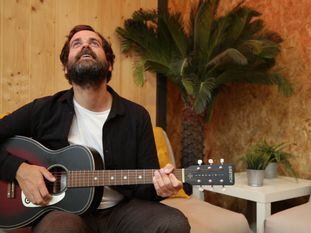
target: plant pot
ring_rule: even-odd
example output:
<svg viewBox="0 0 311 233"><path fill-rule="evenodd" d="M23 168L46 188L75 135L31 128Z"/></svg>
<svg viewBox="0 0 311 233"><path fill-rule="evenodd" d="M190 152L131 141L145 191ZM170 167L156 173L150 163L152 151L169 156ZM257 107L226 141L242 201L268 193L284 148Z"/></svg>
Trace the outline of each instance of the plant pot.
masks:
<svg viewBox="0 0 311 233"><path fill-rule="evenodd" d="M265 171L265 175L264 177L269 179L276 178L278 176L277 169L277 163L275 162L270 162L266 168Z"/></svg>
<svg viewBox="0 0 311 233"><path fill-rule="evenodd" d="M259 170L247 169L247 173L248 185L250 186L259 187L263 185L264 174L264 170Z"/></svg>

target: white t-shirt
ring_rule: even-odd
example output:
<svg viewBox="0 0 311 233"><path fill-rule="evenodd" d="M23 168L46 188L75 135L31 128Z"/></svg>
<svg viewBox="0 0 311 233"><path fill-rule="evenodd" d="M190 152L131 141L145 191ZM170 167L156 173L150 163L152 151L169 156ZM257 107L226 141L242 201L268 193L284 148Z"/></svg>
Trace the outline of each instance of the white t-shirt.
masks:
<svg viewBox="0 0 311 233"><path fill-rule="evenodd" d="M70 130L68 137L69 144L77 144L82 145L93 148L104 158L103 148L102 141L102 129L105 122L106 121L110 111L110 109L102 112L94 112L87 109L78 104L76 100L73 100L75 113ZM102 200L100 204L99 209L103 209L111 207L119 203L123 199L123 195L107 186L104 186L104 194Z"/></svg>

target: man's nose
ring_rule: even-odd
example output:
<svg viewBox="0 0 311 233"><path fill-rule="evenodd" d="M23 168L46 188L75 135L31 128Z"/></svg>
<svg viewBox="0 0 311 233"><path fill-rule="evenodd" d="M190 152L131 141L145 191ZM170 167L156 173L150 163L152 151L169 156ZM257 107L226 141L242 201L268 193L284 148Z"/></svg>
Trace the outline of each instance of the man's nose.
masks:
<svg viewBox="0 0 311 233"><path fill-rule="evenodd" d="M90 44L86 41L87 42L83 42L82 45L82 49L86 48L90 48Z"/></svg>

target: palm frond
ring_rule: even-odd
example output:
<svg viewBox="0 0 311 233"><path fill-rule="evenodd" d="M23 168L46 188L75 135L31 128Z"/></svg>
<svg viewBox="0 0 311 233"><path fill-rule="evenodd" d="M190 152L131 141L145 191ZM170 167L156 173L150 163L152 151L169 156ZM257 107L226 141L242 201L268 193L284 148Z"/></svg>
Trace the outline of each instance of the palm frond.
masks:
<svg viewBox="0 0 311 233"><path fill-rule="evenodd" d="M271 41L267 40L248 40L243 43L243 47L244 45L246 49L247 48L255 55L259 57L269 59L274 58L279 54L280 50L279 45Z"/></svg>
<svg viewBox="0 0 311 233"><path fill-rule="evenodd" d="M229 64L233 64L246 65L248 62L246 57L236 49L232 48L229 48L217 55L210 61L206 64L205 69L207 70L214 66L217 66Z"/></svg>
<svg viewBox="0 0 311 233"><path fill-rule="evenodd" d="M246 83L278 86L278 91L287 96L291 95L293 91L292 84L279 73L270 71L276 62L276 57L280 52L280 45L282 38L276 33L266 29L260 13L253 9L243 6L243 1L235 8L221 17L216 16L220 0L200 0L198 6L191 9L189 30L187 30L180 13L166 13L140 10L135 12L131 18L125 21L123 28L118 27L116 31L120 38L122 52L133 56L137 56L141 58L140 62L134 61L134 71L135 81L141 86L144 82L143 71L148 71L160 73L170 79L178 88L185 103L193 108L197 114L205 113L206 119L211 117L213 103L220 89L231 83Z"/></svg>
<svg viewBox="0 0 311 233"><path fill-rule="evenodd" d="M173 15L168 15L166 14L162 16L159 20L163 20L163 24L160 25L159 31L165 30L170 36L175 45L179 52L181 57L186 57L188 48L187 43L187 39L188 39L185 33L183 25L182 16L180 13L176 13Z"/></svg>
<svg viewBox="0 0 311 233"><path fill-rule="evenodd" d="M145 77L144 73L145 69L145 63L146 61L142 59L137 59L134 63L134 72L135 84L139 86L143 86L145 82Z"/></svg>
<svg viewBox="0 0 311 233"><path fill-rule="evenodd" d="M290 96L293 92L292 86L286 78L282 77L279 73L273 72L269 73L258 70L253 70L248 67L242 66L236 66L238 65L226 70L216 78L216 86L223 85L227 83L246 83L266 85L276 85L281 93L286 96Z"/></svg>
<svg viewBox="0 0 311 233"><path fill-rule="evenodd" d="M198 52L203 55L201 56L207 58L210 48L210 39L212 32L212 28L219 3L219 0L209 0L205 1L200 1L200 3L196 11L193 12L194 15L193 20L193 50Z"/></svg>
<svg viewBox="0 0 311 233"><path fill-rule="evenodd" d="M196 113L199 114L203 113L205 111L207 104L211 101L212 93L213 90L215 85L215 80L212 78L206 80L205 81L200 83L198 90L196 93L195 99L193 104L193 108Z"/></svg>

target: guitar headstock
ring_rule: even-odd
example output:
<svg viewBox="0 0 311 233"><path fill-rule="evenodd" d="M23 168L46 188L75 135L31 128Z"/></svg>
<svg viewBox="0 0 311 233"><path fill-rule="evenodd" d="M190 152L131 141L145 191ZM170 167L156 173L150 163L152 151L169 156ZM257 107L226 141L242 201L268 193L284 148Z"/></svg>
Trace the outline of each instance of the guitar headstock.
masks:
<svg viewBox="0 0 311 233"><path fill-rule="evenodd" d="M209 164L207 165L202 165L200 164L191 166L185 169L185 182L190 184L193 185L223 185L221 186L228 185L234 185L235 180L234 177L234 165L232 164L225 164L223 159L221 159L219 164L214 164L212 160L209 160Z"/></svg>

